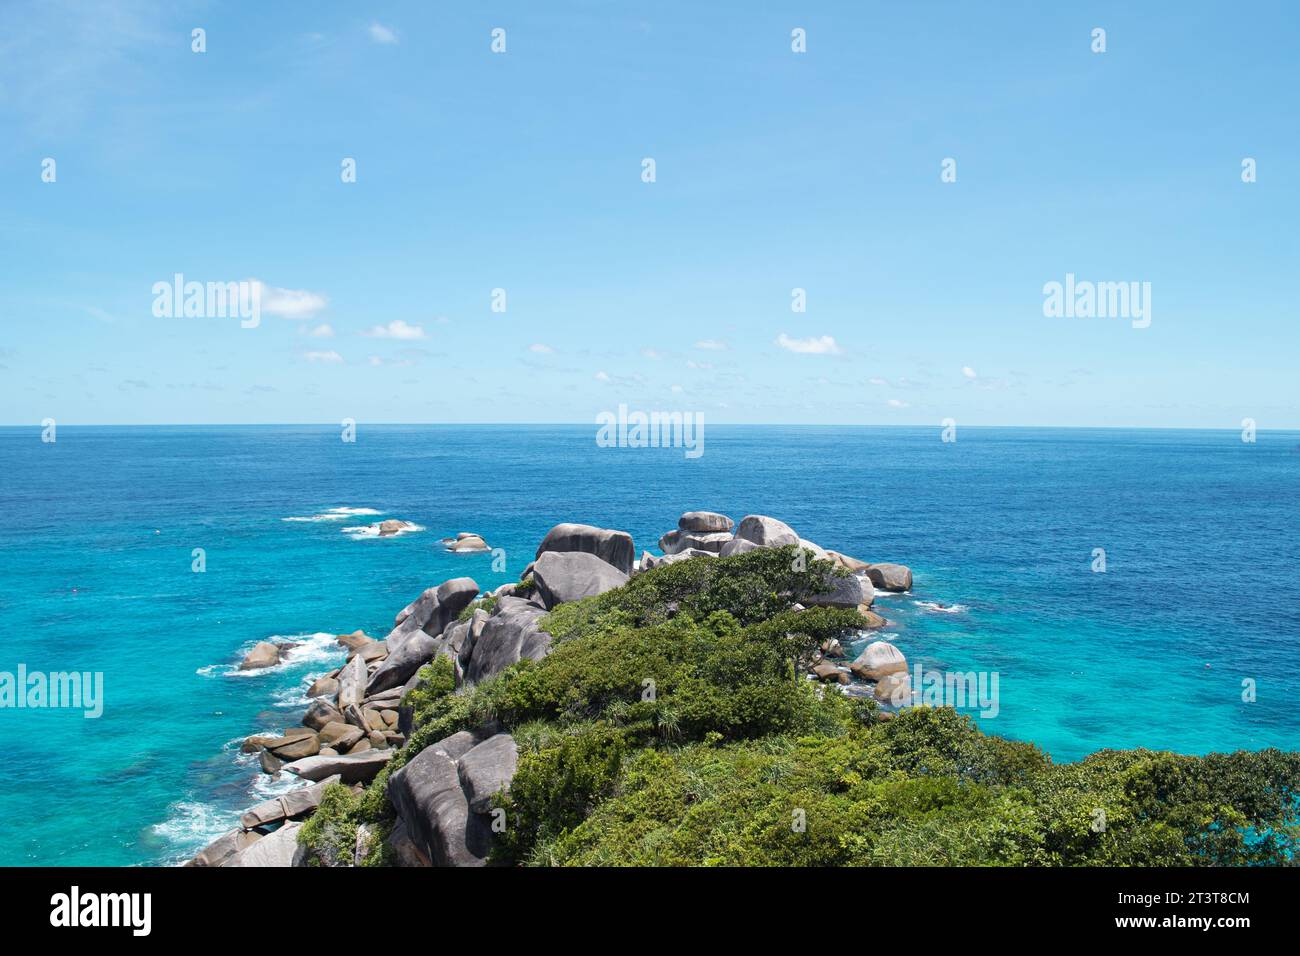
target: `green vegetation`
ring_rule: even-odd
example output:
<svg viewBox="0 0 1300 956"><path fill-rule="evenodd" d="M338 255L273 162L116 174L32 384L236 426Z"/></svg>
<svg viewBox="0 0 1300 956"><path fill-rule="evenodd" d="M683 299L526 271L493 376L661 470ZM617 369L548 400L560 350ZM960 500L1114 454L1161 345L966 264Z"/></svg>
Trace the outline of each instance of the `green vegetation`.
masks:
<svg viewBox="0 0 1300 956"><path fill-rule="evenodd" d="M802 669L823 640L846 636L863 624L857 611L817 608L792 612L790 604L823 590L828 564L813 561L801 571L790 548L756 551L726 559L684 561L635 576L624 588L556 609L541 622L556 640L543 662L522 662L467 693L455 693L451 661L434 661L404 702L414 708L416 731L385 772L360 796L332 787L302 839L322 860L337 859L361 820L386 833L393 813L382 793L387 776L427 745L457 731L497 719L514 734L521 758L508 795L497 798L510 823L494 850L495 861L511 864L689 865L1213 865L1291 863L1297 836L1300 754L1266 751L1194 758L1153 751L1102 751L1079 763L1056 765L1034 746L985 735L953 710L916 708L882 722L874 705L804 679ZM366 862L385 862L377 849Z"/></svg>

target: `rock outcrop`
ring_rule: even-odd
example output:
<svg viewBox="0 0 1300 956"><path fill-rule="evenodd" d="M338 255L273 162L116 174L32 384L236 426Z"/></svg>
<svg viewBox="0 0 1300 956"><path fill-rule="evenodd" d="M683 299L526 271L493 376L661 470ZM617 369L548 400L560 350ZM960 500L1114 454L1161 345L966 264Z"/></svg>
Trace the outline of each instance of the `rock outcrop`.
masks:
<svg viewBox="0 0 1300 956"><path fill-rule="evenodd" d="M684 532L699 533L730 532L735 524L729 517L718 513L705 511L693 511L682 514L678 521L678 529Z"/></svg>
<svg viewBox="0 0 1300 956"><path fill-rule="evenodd" d="M901 592L911 590L913 581L912 572L908 567L902 565L889 563L870 564L865 572L876 589L894 592Z"/></svg>
<svg viewBox="0 0 1300 956"><path fill-rule="evenodd" d="M688 550L706 551L716 554L720 552L724 546L732 540L732 534L725 532L685 532L678 529L666 533L659 540L659 548L666 555L672 555Z"/></svg>
<svg viewBox="0 0 1300 956"><path fill-rule="evenodd" d="M337 775L343 783L370 782L394 754L391 749L380 750L368 750L362 753L330 756L318 755L305 758L285 765L286 771L315 782Z"/></svg>
<svg viewBox="0 0 1300 956"><path fill-rule="evenodd" d="M864 680L879 681L890 675L900 673L906 675L908 667L905 657L893 644L883 641L877 641L870 644L850 665L851 672Z"/></svg>
<svg viewBox="0 0 1300 956"><path fill-rule="evenodd" d="M545 612L543 608L521 598L507 597L498 600L496 611L484 624L464 670L464 681L469 684L476 684L493 676L521 659L539 660L549 652L552 636L538 627L537 621Z"/></svg>
<svg viewBox="0 0 1300 956"><path fill-rule="evenodd" d="M573 523L563 523L555 526L549 531L535 552L535 558L546 552L582 552L593 554L626 575L631 573L635 552L632 537L626 532Z"/></svg>
<svg viewBox="0 0 1300 956"><path fill-rule="evenodd" d="M240 670L260 669L274 666L279 663L282 658L281 645L269 642L259 642L245 656L239 666Z"/></svg>
<svg viewBox="0 0 1300 956"><path fill-rule="evenodd" d="M546 609L550 610L559 604L597 595L621 586L628 582L628 574L619 570L595 555L583 552L548 552L541 553L534 565L533 576L538 593Z"/></svg>
<svg viewBox="0 0 1300 956"><path fill-rule="evenodd" d="M513 739L507 734L483 735L461 732L429 746L389 778L387 794L415 846L436 866L484 866L492 845L491 797L507 786L514 772L517 756Z"/></svg>
<svg viewBox="0 0 1300 956"><path fill-rule="evenodd" d="M735 538L746 540L760 547L777 548L789 545L797 545L801 542L799 537L790 526L774 518L761 515L748 515L742 519L735 532Z"/></svg>
<svg viewBox="0 0 1300 956"><path fill-rule="evenodd" d="M357 791L376 777L415 730L416 704L404 701L407 693L421 684L421 667L438 657L450 660L456 694L492 678L520 660L540 660L550 653L552 637L539 623L552 608L623 587L632 572L645 573L681 561L725 558L763 548L802 546L809 560L823 560L850 573L825 575L828 593L789 598L792 611L820 606L858 610L869 629L888 623L870 609L876 590L904 591L912 588L911 570L897 564L868 564L799 537L789 525L765 515L746 515L736 527L728 516L712 512L686 512L661 540L662 557L646 552L634 565L632 537L625 532L578 524L558 524L548 532L519 581L502 585L465 615L480 593L473 578L456 578L427 589L395 616L393 630L380 642L359 631L337 636L347 653L346 664L311 681L303 727L247 737L241 749L256 756L268 774L283 770L310 783L246 810L239 829L223 835L189 862L196 866L302 865L304 856L295 843L301 821L319 808L326 787L335 782ZM519 757L514 738L497 725L451 734L413 756L386 781L386 793L399 817L388 836L389 859L406 866L482 866L493 844L493 798L511 785ZM823 682L818 693L835 693L833 686L868 681L871 695L892 708L911 703L907 661L894 644L875 640L846 668L842 642L829 638L803 667L807 677ZM374 831L368 824L360 826L356 844L332 855L329 864L358 865L373 849ZM292 645L263 642L251 651L242 667L273 666ZM444 542L451 550L487 550L481 536L466 532Z"/></svg>

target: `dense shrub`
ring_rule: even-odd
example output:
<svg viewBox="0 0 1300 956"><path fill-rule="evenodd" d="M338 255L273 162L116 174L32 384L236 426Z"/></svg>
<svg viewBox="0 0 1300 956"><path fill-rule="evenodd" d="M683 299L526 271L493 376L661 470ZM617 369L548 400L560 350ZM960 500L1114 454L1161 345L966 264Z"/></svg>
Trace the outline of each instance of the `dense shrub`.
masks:
<svg viewBox="0 0 1300 956"><path fill-rule="evenodd" d="M498 721L513 733L521 755L509 793L496 798L511 822L493 852L497 862L519 864L841 866L850 865L1211 865L1291 863L1297 838L1300 754L1272 751L1191 757L1151 751L1102 751L1078 763L1056 765L1035 746L989 736L951 709L914 708L881 723L874 704L806 680L803 667L825 639L846 636L865 624L857 611L821 608L793 611L791 605L826 589L829 564L796 561L793 547L677 563L637 575L623 588L554 609L541 623L555 638L548 658L520 663L474 689L456 692L451 661L442 658L422 669L420 685L406 696L417 726L408 744L363 794L332 787L302 838L322 863L341 857L360 820L385 834L393 816L383 792L387 777L423 747L459 730ZM366 863L387 862L377 848Z"/></svg>

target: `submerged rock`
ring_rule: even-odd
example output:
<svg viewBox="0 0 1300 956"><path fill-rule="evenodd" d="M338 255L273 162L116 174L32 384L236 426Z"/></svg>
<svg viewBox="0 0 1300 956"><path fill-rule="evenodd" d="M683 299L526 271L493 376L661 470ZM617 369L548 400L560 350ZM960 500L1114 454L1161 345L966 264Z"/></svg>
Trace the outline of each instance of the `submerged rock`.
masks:
<svg viewBox="0 0 1300 956"><path fill-rule="evenodd" d="M460 533L455 540L450 541L447 545L448 550L458 553L487 551L491 548L480 535L469 533Z"/></svg>
<svg viewBox="0 0 1300 956"><path fill-rule="evenodd" d="M269 642L258 642L250 652L244 657L239 666L240 670L260 669L274 666L280 662L282 654L280 645Z"/></svg>

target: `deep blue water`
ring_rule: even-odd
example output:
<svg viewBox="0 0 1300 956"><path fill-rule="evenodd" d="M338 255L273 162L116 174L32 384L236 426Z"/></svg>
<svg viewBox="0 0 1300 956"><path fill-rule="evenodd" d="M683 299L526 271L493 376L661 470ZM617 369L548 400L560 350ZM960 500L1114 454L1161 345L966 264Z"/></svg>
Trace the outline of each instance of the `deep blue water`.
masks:
<svg viewBox="0 0 1300 956"><path fill-rule="evenodd" d="M273 789L236 750L244 735L297 723L306 679L343 659L326 635L361 628L381 638L399 609L429 584L467 573L486 589L517 577L548 527L565 519L625 529L648 550L685 509L777 515L816 543L866 560L906 562L917 574L913 593L880 600L903 653L929 667L999 672L1000 712L984 729L1041 745L1060 761L1102 748L1147 746L1191 753L1272 746L1300 749L1300 580L1300 432L1263 432L1252 446L1230 431L963 429L956 443L941 443L938 430L710 426L703 457L688 461L678 449L600 449L591 426L362 426L356 444L343 443L335 427L288 427L60 428L56 444L41 443L39 428L0 428L0 669L103 671L106 709L98 721L60 710L0 710L6 746L0 800L0 864L123 864L177 861L231 824L238 811ZM302 635L297 662L254 676L232 676L231 667L253 641ZM492 573L490 555L449 555L437 539L462 530L476 530L507 553L507 572ZM426 530L394 539L358 539L340 530L381 517L408 518ZM375 508L380 517L291 523L338 507ZM1107 573L1091 571L1093 548L1106 549ZM206 549L207 572L191 572L193 548ZM919 601L961 605L959 613L928 611ZM1242 702L1242 680L1256 681L1257 701Z"/></svg>

